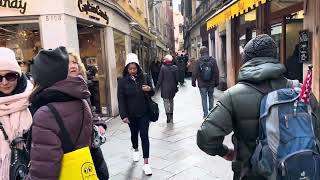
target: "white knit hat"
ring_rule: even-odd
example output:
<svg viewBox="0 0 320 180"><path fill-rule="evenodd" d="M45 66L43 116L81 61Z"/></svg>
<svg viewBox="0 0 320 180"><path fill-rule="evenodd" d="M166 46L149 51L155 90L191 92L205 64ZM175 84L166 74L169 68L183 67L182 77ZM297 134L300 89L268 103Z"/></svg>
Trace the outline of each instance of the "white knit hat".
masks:
<svg viewBox="0 0 320 180"><path fill-rule="evenodd" d="M168 61L170 62L174 59L173 58L172 56L168 54L168 56L167 54L164 58L164 61Z"/></svg>
<svg viewBox="0 0 320 180"><path fill-rule="evenodd" d="M125 66L126 66L131 63L135 63L139 65L140 66L139 62L138 57L137 55L133 53L129 53L126 57L126 59Z"/></svg>
<svg viewBox="0 0 320 180"><path fill-rule="evenodd" d="M21 69L16 59L15 53L11 49L4 47L0 47L0 70L3 70L17 72L21 77Z"/></svg>

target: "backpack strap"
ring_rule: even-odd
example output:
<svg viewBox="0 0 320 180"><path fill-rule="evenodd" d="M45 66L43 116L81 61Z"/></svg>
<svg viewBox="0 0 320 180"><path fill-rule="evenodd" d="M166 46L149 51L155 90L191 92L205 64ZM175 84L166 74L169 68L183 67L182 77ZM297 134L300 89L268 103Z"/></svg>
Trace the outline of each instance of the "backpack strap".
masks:
<svg viewBox="0 0 320 180"><path fill-rule="evenodd" d="M75 144L77 144L79 138L81 134L83 128L84 114L84 109L83 111L83 115L80 130L77 137L75 141L76 142L74 144L70 138L70 135L66 129L64 124L60 115L56 109L52 104L47 104L47 106L54 115L55 117L55 119L61 131L62 135L61 142L62 140L62 147L65 153L74 151L75 147Z"/></svg>
<svg viewBox="0 0 320 180"><path fill-rule="evenodd" d="M8 141L8 136L4 129L3 125L0 121L0 129L3 133L5 140Z"/></svg>

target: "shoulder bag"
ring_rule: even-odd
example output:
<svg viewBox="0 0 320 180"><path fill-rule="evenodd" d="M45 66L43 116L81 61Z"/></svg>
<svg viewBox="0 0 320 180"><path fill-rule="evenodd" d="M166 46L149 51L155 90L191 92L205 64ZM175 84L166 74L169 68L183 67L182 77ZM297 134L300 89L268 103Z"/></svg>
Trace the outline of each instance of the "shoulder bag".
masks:
<svg viewBox="0 0 320 180"><path fill-rule="evenodd" d="M62 147L65 153L62 159L59 180L81 179L94 180L98 180L97 174L95 168L90 151L89 147L84 147L79 149L75 149L78 140L81 134L83 126L84 116L83 116L79 133L74 144L71 140L68 132L65 127L60 115L56 109L51 103L47 105L55 117L56 121L60 128L62 137L61 138L62 143Z"/></svg>
<svg viewBox="0 0 320 180"><path fill-rule="evenodd" d="M0 123L0 128L3 133L5 140L8 141L10 146L11 151L10 170L9 174L10 178L10 180L22 180L28 173L28 167L30 159L29 158L29 154L25 147L25 145L23 145L22 149L17 148L17 145L20 143L25 143L25 139L21 137L19 137L15 138L12 142L9 142L8 137L8 136L3 127L2 123Z"/></svg>

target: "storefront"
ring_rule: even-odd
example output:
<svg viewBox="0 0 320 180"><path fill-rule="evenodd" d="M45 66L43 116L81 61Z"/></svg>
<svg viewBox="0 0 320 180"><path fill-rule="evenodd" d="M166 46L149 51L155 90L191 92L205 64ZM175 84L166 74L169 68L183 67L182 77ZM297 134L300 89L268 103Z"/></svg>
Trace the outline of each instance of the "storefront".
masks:
<svg viewBox="0 0 320 180"><path fill-rule="evenodd" d="M0 46L4 46L13 49L16 53L17 59L26 72L28 63L32 58L42 48L46 49L64 46L69 50L79 54L87 70L88 79L92 82L89 88L92 94L91 100L98 113L113 116L118 114L117 102L116 95L117 79L124 67L125 56L129 51L130 30L129 26L130 18L122 12L114 7L103 1L85 0L71 0L66 3L64 0L56 0L53 5L53 1L44 0L40 3L36 0L20 0L16 7L12 6L8 1L4 1L0 9Z"/></svg>
<svg viewBox="0 0 320 180"><path fill-rule="evenodd" d="M299 52L298 47L299 32L303 29L303 21L304 17L303 12L303 0L296 0L284 2L280 0L276 1L258 0L254 1L244 0L236 0L231 2L213 15L207 21L207 30L226 25L227 63L228 85L229 87L236 83L238 71L242 64L243 64L241 56L244 47L247 42L258 34L266 33L271 35L276 42L278 46L279 60L286 65L288 72L286 76L291 79L297 79L302 81L303 77L302 69L303 65L298 59Z"/></svg>

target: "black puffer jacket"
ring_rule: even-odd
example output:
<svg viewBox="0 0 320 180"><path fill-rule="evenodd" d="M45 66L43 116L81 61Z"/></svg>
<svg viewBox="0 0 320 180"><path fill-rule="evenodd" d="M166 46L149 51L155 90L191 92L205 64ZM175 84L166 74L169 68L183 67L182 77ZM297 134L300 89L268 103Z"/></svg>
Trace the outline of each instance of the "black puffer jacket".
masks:
<svg viewBox="0 0 320 180"><path fill-rule="evenodd" d="M143 74L139 66L138 70L138 74L135 81L131 78L127 72L127 67L126 67L124 72L124 76L118 81L118 94L117 92L118 100L120 117L123 119L127 117L129 118L136 117L141 117L147 113L148 111L148 105L145 93L142 89L142 85L147 85L151 87L152 88L150 78ZM154 91L153 88L149 93L148 91L149 96L153 96L154 95Z"/></svg>

